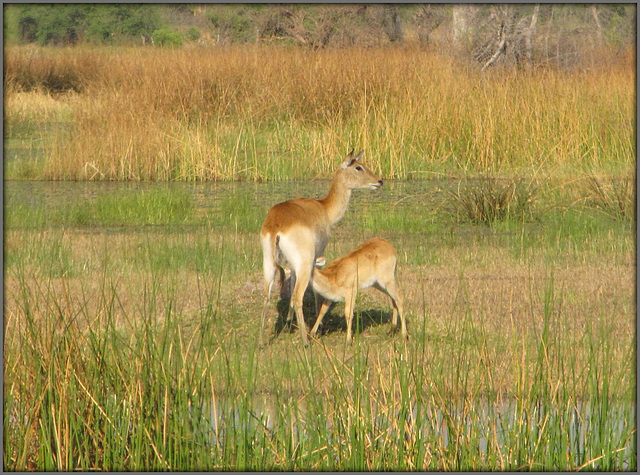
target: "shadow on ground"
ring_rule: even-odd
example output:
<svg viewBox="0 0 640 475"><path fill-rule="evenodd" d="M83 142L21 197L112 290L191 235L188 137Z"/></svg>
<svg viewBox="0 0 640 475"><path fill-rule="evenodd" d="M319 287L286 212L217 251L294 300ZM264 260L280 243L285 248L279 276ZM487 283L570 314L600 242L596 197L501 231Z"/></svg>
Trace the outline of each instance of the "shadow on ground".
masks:
<svg viewBox="0 0 640 475"><path fill-rule="evenodd" d="M368 329L369 327L383 325L391 322L392 318L392 312L374 309L366 310L360 310L356 309L353 324L353 330L354 334L358 334ZM275 338L283 332L289 333L293 333L298 327L295 315L292 311L292 321L287 323L290 299L288 292L281 292L280 298L277 303L278 316L276 321L273 338ZM329 334L336 332L346 332L346 320L344 314L344 306L340 305L337 310L335 302L324 317L322 324L318 330L318 336ZM303 310L305 317L305 321L309 332L315 323L318 310L315 300L315 296L311 290L307 290L304 297L303 304Z"/></svg>

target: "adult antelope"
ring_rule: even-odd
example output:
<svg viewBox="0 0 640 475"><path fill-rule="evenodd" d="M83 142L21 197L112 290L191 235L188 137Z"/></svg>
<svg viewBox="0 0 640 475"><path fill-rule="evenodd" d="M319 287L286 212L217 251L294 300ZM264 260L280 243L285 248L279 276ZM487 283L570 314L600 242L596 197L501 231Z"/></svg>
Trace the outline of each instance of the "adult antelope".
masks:
<svg viewBox="0 0 640 475"><path fill-rule="evenodd" d="M262 314L259 344L263 345L263 336L266 312L273 283L279 276L280 285L284 284L284 268L291 269L295 284L292 292L287 320L291 321L291 312L295 312L297 323L302 335L303 345L308 346L307 330L303 313L303 298L313 273L316 258L322 255L328 241L331 227L339 221L345 213L351 196L351 190L361 188L379 189L384 183L359 161L364 152L354 155L352 150L336 172L329 192L323 199L297 198L277 204L270 209L261 228L260 237L263 253L263 267L265 283L265 300Z"/></svg>
<svg viewBox="0 0 640 475"><path fill-rule="evenodd" d="M397 252L391 243L381 238L374 238L367 241L341 258L334 260L323 269L316 269L312 278L312 283L314 291L324 298L316 322L311 331L311 335L315 336L324 316L334 301L344 301L347 326L347 342L352 343L352 322L357 291L364 288L373 287L390 296L393 308L393 314L392 323L397 331L398 316L400 316L403 337L408 340L408 334L403 309L403 300L396 283L395 275L397 259ZM315 265L322 265L324 260L320 257Z"/></svg>

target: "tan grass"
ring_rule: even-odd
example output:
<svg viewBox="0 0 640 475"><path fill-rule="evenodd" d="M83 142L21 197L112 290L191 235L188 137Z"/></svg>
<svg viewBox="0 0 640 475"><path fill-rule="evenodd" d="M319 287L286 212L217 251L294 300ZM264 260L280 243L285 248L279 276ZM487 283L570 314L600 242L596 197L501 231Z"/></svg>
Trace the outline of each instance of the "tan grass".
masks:
<svg viewBox="0 0 640 475"><path fill-rule="evenodd" d="M57 137L48 155L43 178L98 179L222 179L274 179L330 175L334 160L354 147L367 149L370 163L389 177L422 177L435 168L495 171L517 168L533 169L630 167L634 162L634 67L626 61L607 69L571 73L549 70L520 73L499 72L483 75L437 54L414 48L347 49L316 51L288 48L255 46L174 50L143 48L85 48L57 50L8 48L6 58L6 89L8 121L30 105L15 99L24 89L46 96L46 77L59 75L56 85L71 75L80 86L80 93L55 98L73 111L72 134Z"/></svg>
<svg viewBox="0 0 640 475"><path fill-rule="evenodd" d="M72 107L68 98L63 99L57 98L49 94L33 91L26 92L18 92L8 95L5 99L5 107L17 116L24 120L31 119L44 122L56 120L68 119Z"/></svg>

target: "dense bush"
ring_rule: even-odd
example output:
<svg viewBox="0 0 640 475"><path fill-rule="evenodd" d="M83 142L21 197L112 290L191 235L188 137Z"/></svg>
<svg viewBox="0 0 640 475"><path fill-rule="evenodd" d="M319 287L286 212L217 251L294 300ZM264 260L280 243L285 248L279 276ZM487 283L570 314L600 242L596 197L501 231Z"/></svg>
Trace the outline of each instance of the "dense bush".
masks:
<svg viewBox="0 0 640 475"><path fill-rule="evenodd" d="M178 31L168 28L162 28L153 32L152 37L155 43L160 46L169 47L178 47L183 45L183 39L181 35Z"/></svg>
<svg viewBox="0 0 640 475"><path fill-rule="evenodd" d="M196 41L200 38L201 34L200 30L197 28L192 26L187 30L186 34L186 38L190 41Z"/></svg>
<svg viewBox="0 0 640 475"><path fill-rule="evenodd" d="M153 31L166 26L158 7L151 5L127 4L55 4L51 5L41 4L13 6L4 10L8 15L5 25L5 33L9 41L24 43L36 42L42 45L68 45L83 41L108 44L134 41L140 41L144 37L149 37Z"/></svg>

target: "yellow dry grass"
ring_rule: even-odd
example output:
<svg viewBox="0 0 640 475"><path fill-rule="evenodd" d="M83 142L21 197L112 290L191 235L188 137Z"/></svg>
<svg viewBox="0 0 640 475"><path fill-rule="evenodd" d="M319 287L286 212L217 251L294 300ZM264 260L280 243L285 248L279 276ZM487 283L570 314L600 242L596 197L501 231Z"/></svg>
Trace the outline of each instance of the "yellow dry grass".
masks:
<svg viewBox="0 0 640 475"><path fill-rule="evenodd" d="M71 92L54 92L56 101L68 111L69 133L55 136L44 165L43 178L162 180L287 179L330 175L334 160L353 147L366 149L372 165L389 177L425 177L434 170L490 171L519 170L549 173L630 169L634 163L635 64L626 57L606 68L571 72L546 69L524 72L495 70L485 74L432 52L413 48L355 48L315 51L303 49L257 46L171 50L144 48L81 48L61 50L6 48L6 115L9 123L20 115L42 110L52 100L46 88L68 88ZM47 115L35 115L36 126L50 119Z"/></svg>

